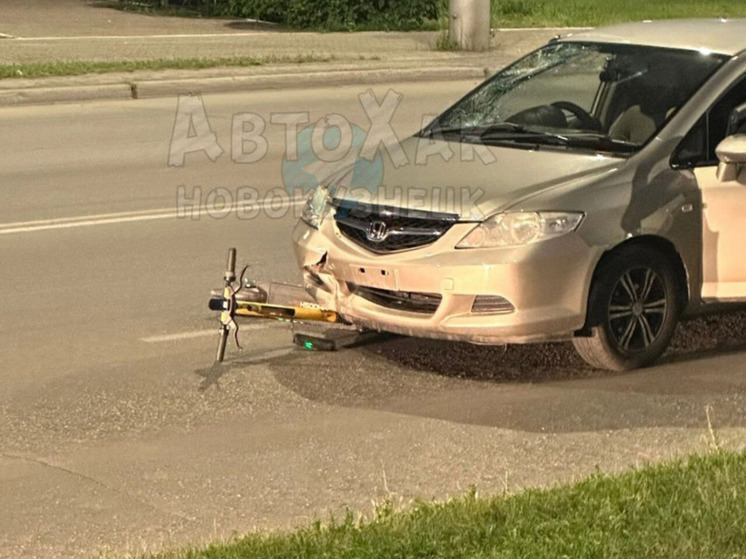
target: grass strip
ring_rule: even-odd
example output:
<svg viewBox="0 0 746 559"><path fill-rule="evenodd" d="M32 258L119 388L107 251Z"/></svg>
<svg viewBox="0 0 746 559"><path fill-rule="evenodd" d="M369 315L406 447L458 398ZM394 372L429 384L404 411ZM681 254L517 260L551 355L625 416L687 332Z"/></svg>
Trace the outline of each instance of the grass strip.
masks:
<svg viewBox="0 0 746 559"><path fill-rule="evenodd" d="M204 549L176 551L157 556L161 559L365 558L605 558L662 558L689 559L746 557L746 454L719 451L710 455L690 457L684 460L631 471L617 476L595 475L578 483L547 490L528 490L515 495L484 499L475 494L440 504L418 502L408 511L396 512L389 506L380 508L372 521L362 521L349 514L344 519L321 523L291 533L255 534L224 544L216 544Z"/></svg>
<svg viewBox="0 0 746 559"><path fill-rule="evenodd" d="M569 27L598 26L624 22L660 19L687 18L746 17L746 2L729 0L566 0L492 0L492 27Z"/></svg>
<svg viewBox="0 0 746 559"><path fill-rule="evenodd" d="M247 67L286 63L299 64L317 62L328 62L334 59L330 56L310 54L299 56L286 57L278 56L256 57L195 58L173 59L96 61L62 61L36 62L15 64L0 64L0 79L23 78L36 78L119 72L123 73L144 70L165 70L169 69L192 70L220 67Z"/></svg>

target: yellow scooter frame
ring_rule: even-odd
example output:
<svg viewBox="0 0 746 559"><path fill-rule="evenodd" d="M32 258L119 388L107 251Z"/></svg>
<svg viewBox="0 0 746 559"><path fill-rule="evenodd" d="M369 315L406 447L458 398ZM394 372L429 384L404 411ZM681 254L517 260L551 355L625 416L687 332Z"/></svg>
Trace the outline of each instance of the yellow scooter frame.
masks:
<svg viewBox="0 0 746 559"><path fill-rule="evenodd" d="M235 344L240 349L237 335L239 328L236 318L267 319L271 320L317 322L332 324L348 324L336 311L325 310L310 301L301 301L296 297L298 303L290 305L267 302L241 300L239 296L242 290L249 289L244 283L244 277L247 267L242 270L240 277L236 277L236 249L232 247L229 251L227 266L224 276L224 284L221 297L219 292L210 299L209 306L210 310L220 311L220 336L216 356L216 362L220 363L224 361L228 337L232 329ZM271 299L270 295L257 287L251 286L264 295L264 299ZM298 291L303 292L302 288L289 288ZM285 296L286 300L294 298Z"/></svg>

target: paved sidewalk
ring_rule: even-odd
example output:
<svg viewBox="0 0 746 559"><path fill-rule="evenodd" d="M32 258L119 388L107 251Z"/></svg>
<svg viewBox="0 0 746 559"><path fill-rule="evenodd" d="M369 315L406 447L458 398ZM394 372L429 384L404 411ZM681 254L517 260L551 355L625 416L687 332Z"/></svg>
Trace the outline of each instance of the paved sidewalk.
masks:
<svg viewBox="0 0 746 559"><path fill-rule="evenodd" d="M0 39L0 64L78 60L143 60L189 58L253 57L280 61L249 68L218 68L190 71L146 71L38 79L0 79L0 105L150 97L189 92L211 92L247 89L286 88L392 81L411 81L479 78L500 68L519 55L539 46L556 34L559 30L495 31L491 52L484 53L441 52L435 49L438 32L388 33L319 33L278 31L274 26L259 26L236 20L164 17L121 11L87 0L3 0L0 4L0 32L16 38ZM329 60L323 63L294 64L280 62L310 55Z"/></svg>
<svg viewBox="0 0 746 559"><path fill-rule="evenodd" d="M244 56L269 57L298 57L312 54L340 59L377 58L383 60L413 59L417 60L463 60L467 63L484 58L490 58L490 54L480 53L440 52L435 47L439 32L375 32L341 33L285 32L243 32L245 33L196 35L187 33L178 35L133 35L113 37L86 37L22 38L0 40L0 63L21 63L57 60L141 60L179 58L210 58ZM553 30L523 31L496 31L492 43L492 50L505 54L516 54L541 45L558 32Z"/></svg>
<svg viewBox="0 0 746 559"><path fill-rule="evenodd" d="M229 33L239 31L230 21L217 19L189 18L153 16L123 11L106 6L115 3L104 0L0 0L0 33L9 34L19 37L74 36L113 35L135 35L197 33Z"/></svg>
<svg viewBox="0 0 746 559"><path fill-rule="evenodd" d="M62 38L37 40L9 39L0 41L0 63L37 62L56 60L141 60L169 58L213 58L243 56L287 60L311 54L318 58L327 58L328 62L299 64L270 62L261 66L241 68L217 68L189 71L181 70L145 71L37 79L0 79L0 105L149 97L187 92L232 91L244 89L288 88L393 81L415 81L482 78L522 54L545 43L556 32L543 30L523 32L496 32L491 52L483 53L441 52L434 49L437 33L254 33L237 35L122 38Z"/></svg>

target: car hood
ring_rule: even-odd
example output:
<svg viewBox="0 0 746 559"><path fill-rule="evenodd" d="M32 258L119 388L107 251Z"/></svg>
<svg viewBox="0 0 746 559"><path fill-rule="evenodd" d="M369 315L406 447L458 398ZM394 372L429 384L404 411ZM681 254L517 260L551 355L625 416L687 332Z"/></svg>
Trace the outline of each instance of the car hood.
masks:
<svg viewBox="0 0 746 559"><path fill-rule="evenodd" d="M532 149L476 145L456 142L434 141L412 137L398 144L400 151L384 153L379 166L365 165L365 172L347 172L329 185L337 189L337 197L349 200L362 200L376 204L421 211L457 214L462 221L475 221L518 204L527 198L544 191L573 182L585 183L589 180L616 170L625 164L627 159L593 153L583 153L542 146ZM426 146L437 147L443 154L452 153L448 159L438 153L425 158L422 153Z"/></svg>

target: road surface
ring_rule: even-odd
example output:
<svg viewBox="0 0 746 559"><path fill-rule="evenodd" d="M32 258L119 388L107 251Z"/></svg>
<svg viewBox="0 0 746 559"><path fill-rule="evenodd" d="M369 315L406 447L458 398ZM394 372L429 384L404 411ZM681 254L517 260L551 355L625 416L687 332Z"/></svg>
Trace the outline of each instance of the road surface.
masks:
<svg viewBox="0 0 746 559"><path fill-rule="evenodd" d="M291 528L345 509L370 514L376 501L405 506L415 498L447 498L476 486L483 495L571 481L599 469L609 472L711 448L708 418L722 444L741 449L745 445L746 332L744 315L696 321L682 328L667 359L656 368L613 376L588 370L565 344L506 349L395 339L327 355L292 349L289 327L266 322L243 330L244 353L232 351L226 367L212 368L216 323L205 305L210 288L219 284L227 247L236 246L256 279L298 280L288 239L294 217L271 218L264 213L254 220L174 217L179 185L209 189L253 186L264 192L279 185L284 133L280 127L268 127L269 152L261 162L249 165L230 162L231 119L233 114L309 111L312 119L338 112L367 127L356 87L206 96L207 115L225 154L214 164L202 154L190 154L183 169L167 166L176 110L176 99L0 109L0 387L0 557L81 557L99 553L135 553L204 542L252 530ZM391 86L405 95L394 125L401 134L418 130L424 114L442 110L475 84L453 82ZM388 87L376 87L380 99Z"/></svg>

